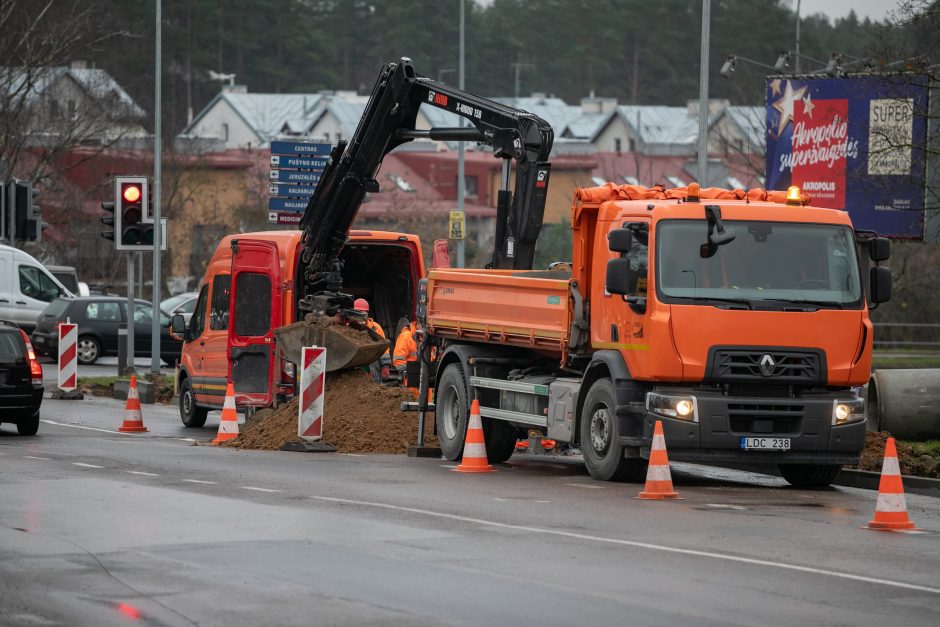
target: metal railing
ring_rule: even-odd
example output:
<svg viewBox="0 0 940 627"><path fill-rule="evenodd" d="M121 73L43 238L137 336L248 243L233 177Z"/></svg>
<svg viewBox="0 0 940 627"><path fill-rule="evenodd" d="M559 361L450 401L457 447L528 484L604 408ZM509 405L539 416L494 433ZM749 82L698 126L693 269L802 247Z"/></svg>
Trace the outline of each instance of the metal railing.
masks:
<svg viewBox="0 0 940 627"><path fill-rule="evenodd" d="M886 322L874 322L875 332L874 347L892 348L909 347L923 349L940 349L940 323L908 323Z"/></svg>

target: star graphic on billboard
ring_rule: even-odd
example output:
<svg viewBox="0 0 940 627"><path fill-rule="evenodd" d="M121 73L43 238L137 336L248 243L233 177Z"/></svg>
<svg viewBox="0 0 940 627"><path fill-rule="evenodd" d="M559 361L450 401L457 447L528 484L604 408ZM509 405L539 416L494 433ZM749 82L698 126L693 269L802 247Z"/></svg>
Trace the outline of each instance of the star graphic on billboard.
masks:
<svg viewBox="0 0 940 627"><path fill-rule="evenodd" d="M804 107L803 112L812 118L812 114L813 110L816 105L812 103L811 98L811 94L807 93L805 97L802 98L803 105Z"/></svg>
<svg viewBox="0 0 940 627"><path fill-rule="evenodd" d="M780 113L780 119L777 130L778 136L782 133L787 124L793 119L794 107L794 101L803 97L807 90L804 86L795 90L793 90L792 81L786 81L786 83L782 97L776 101L772 103L772 107Z"/></svg>
<svg viewBox="0 0 940 627"><path fill-rule="evenodd" d="M779 96L781 93L780 86L782 81L779 79L775 79L770 81L769 85L771 89L773 96Z"/></svg>

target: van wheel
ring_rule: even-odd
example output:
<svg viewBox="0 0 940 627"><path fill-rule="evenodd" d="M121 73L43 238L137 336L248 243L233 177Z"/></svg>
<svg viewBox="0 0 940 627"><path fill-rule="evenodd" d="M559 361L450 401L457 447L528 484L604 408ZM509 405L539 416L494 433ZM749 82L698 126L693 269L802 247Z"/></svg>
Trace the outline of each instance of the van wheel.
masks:
<svg viewBox="0 0 940 627"><path fill-rule="evenodd" d="M187 376L180 382L179 401L179 405L181 420L184 426L190 428L200 428L204 426L207 418L208 410L197 406L190 382Z"/></svg>
<svg viewBox="0 0 940 627"><path fill-rule="evenodd" d="M40 419L40 413L38 409L34 413L28 416L17 419L17 430L20 435L27 436L37 435Z"/></svg>
<svg viewBox="0 0 940 627"><path fill-rule="evenodd" d="M78 338L77 345L77 359L80 364L85 365L94 364L101 355L101 348L100 344L94 337L85 335Z"/></svg>
<svg viewBox="0 0 940 627"><path fill-rule="evenodd" d="M468 391L462 368L458 363L452 363L446 367L438 382L435 397L435 416L438 438L444 457L452 462L460 459L465 440L469 412Z"/></svg>
<svg viewBox="0 0 940 627"><path fill-rule="evenodd" d="M616 413L616 399L613 382L608 378L601 378L594 383L587 394L580 419L580 441L585 464L592 478L603 481L642 481L646 471L647 460L635 458L625 458L623 448L619 441L619 429Z"/></svg>

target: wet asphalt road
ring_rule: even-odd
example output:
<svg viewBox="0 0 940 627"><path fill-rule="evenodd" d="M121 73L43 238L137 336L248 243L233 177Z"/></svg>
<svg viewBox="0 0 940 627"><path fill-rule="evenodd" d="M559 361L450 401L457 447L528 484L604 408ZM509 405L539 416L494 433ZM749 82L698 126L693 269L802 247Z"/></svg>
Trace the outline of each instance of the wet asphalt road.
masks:
<svg viewBox="0 0 940 627"><path fill-rule="evenodd" d="M452 472L452 464L435 459L228 450L194 445L212 439L219 414L211 414L205 429L183 429L173 407L144 406L147 435L114 433L123 416L120 402L92 399L73 402L45 400L39 436L23 439L7 424L0 431L0 618L2 625L499 625L933 625L940 609L940 500L908 494L909 512L924 534L883 533L861 529L873 514L875 494L857 489L797 490L770 476L676 464L672 474L684 501L648 502L633 499L641 486L593 482L580 466L559 460L513 459L493 474L469 475Z"/></svg>

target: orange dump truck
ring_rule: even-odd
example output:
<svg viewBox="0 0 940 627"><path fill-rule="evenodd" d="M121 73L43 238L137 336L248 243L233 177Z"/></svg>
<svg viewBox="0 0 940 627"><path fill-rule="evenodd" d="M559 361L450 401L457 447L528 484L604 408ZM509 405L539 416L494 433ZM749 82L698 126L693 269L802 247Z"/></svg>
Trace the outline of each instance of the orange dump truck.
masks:
<svg viewBox="0 0 940 627"><path fill-rule="evenodd" d="M435 384L437 432L446 458L455 459L461 455L470 399L479 398L490 461L505 461L528 429L539 429L548 437L580 447L590 474L600 480L643 479L655 422L662 421L670 459L722 464L775 465L792 485L828 485L843 464L857 463L865 439L865 402L856 392L869 380L873 337L867 305L890 299L891 271L876 263L888 259L888 240L854 230L846 212L809 206L796 187L784 192L684 188L671 190L609 185L577 191L572 211L573 253L571 262L545 271L433 269L421 288L418 312L439 355L428 378ZM862 279L862 251L873 261L866 286Z"/></svg>

